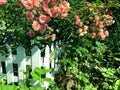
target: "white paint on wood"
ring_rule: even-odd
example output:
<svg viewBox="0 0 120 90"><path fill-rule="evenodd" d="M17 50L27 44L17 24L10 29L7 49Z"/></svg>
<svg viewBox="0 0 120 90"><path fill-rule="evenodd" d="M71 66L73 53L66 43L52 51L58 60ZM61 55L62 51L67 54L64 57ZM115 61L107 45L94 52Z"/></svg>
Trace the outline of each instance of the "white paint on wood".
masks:
<svg viewBox="0 0 120 90"><path fill-rule="evenodd" d="M32 70L33 72L35 68L38 67L46 67L44 68L49 69L51 68L56 70L57 66L55 62L58 60L57 55L58 57L58 53L56 54L57 51L54 50L58 50L54 47L54 45L53 43L51 47L48 46L48 44L45 48L45 53L44 57L42 56L41 55L41 50L36 46L31 49L31 56L26 56L25 49L24 47L20 46L15 50L17 50L17 54L16 55L12 54L12 52L10 47L7 43L6 46L6 47L8 51L8 56L6 57L5 55L1 55L0 53L0 73L3 77L3 78L7 80L7 84L13 83L15 82L19 82L21 84L26 84L24 83L25 75L23 72L26 72L26 67L27 65L31 65L32 66ZM13 67L13 63L18 65L18 76L14 76ZM46 78L52 78L50 79L54 80L53 71L52 73L48 73L46 74ZM3 73L3 69L1 63L2 62L4 61L5 63L6 74ZM49 83L45 82L43 84L39 84L44 86L47 88L45 89L47 89L49 85ZM35 84L39 82L34 82L33 84L37 86L38 84Z"/></svg>
<svg viewBox="0 0 120 90"><path fill-rule="evenodd" d="M22 72L26 72L26 60L25 56L26 58L25 49L21 46L20 45L17 49L17 58L16 58L18 66L18 73L19 83L22 84L25 82L23 81L25 78L25 74Z"/></svg>

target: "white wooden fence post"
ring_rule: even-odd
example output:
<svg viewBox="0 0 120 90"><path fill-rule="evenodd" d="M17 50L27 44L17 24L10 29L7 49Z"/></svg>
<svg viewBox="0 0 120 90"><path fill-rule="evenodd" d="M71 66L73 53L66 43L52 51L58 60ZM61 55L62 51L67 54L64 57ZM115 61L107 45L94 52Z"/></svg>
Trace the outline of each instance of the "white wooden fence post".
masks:
<svg viewBox="0 0 120 90"><path fill-rule="evenodd" d="M6 47L9 52L7 59L4 54L3 57L0 53L0 70L1 76L2 74L7 81L7 84L13 83L18 81L21 84L26 84L24 83L25 77L24 72L26 72L26 65L32 65L32 70L33 72L36 67L37 67L41 68L42 66L46 68L46 69L50 69L51 68L57 70L54 68L57 68L57 64L54 62L57 62L58 58L57 55L58 57L58 51L54 51L57 50L58 50L58 46L57 45L55 50L54 44L51 45L51 49L48 45L45 47L45 56L43 57L41 57L41 53L40 49L36 46L31 49L31 54L33 55L29 56L26 56L25 49L21 46L20 45L17 49L17 55L12 54L12 52L10 47L7 43L6 46ZM47 82L42 83L36 82L35 82L32 80L34 82L30 83L34 86L45 86L46 88L47 89L49 85L49 83ZM18 76L14 76L14 71L13 73L13 63L18 65L18 70ZM47 73L45 77L47 78L51 78L53 81L54 79L53 73ZM1 61L4 61L5 63L6 70L6 74L3 73L3 71ZM17 67L14 67L15 68L17 68ZM54 61L55 60L57 61Z"/></svg>
<svg viewBox="0 0 120 90"><path fill-rule="evenodd" d="M32 51L32 57L31 55L32 61L32 70L33 72L36 67L37 67L41 68L43 65L43 60L42 59L44 58L41 57L41 53L40 49L36 46L32 48L31 53Z"/></svg>
<svg viewBox="0 0 120 90"><path fill-rule="evenodd" d="M25 49L21 46L20 45L17 49L17 58L16 58L18 66L18 74L19 84L24 84L24 82L25 76L23 72L26 72L26 58Z"/></svg>
<svg viewBox="0 0 120 90"><path fill-rule="evenodd" d="M51 61L50 59L51 63L51 68L53 68L54 70L55 64L55 60L54 62L55 57L55 53L56 51L54 49L54 44L52 42L51 49L51 53L50 57Z"/></svg>
<svg viewBox="0 0 120 90"><path fill-rule="evenodd" d="M51 68L50 67L50 49L48 45L47 45L45 49L45 53L44 62L44 67L47 69ZM48 82L44 82L44 87L45 85L46 89L48 88L49 84ZM50 73L46 73L46 78L51 78L51 74Z"/></svg>
<svg viewBox="0 0 120 90"><path fill-rule="evenodd" d="M31 54L32 62L31 60L32 64L31 62L32 66L32 70L33 72L36 67L37 67L41 68L43 65L43 58L41 57L41 53L40 49L36 46L31 49L32 56ZM37 82L33 82L33 86L39 87L37 86L42 86L41 82L40 84L39 81L35 81Z"/></svg>
<svg viewBox="0 0 120 90"><path fill-rule="evenodd" d="M12 61L13 61L11 48L10 47L7 43L6 46L6 47L9 53L6 61L5 60L6 72L7 84L10 84L14 82L13 71L13 65Z"/></svg>
<svg viewBox="0 0 120 90"><path fill-rule="evenodd" d="M58 71L59 67L58 66L60 65L57 64L58 60L58 56L60 52L60 48L58 46L59 42L56 42L55 45L55 51L56 49L55 58L55 66L54 71Z"/></svg>

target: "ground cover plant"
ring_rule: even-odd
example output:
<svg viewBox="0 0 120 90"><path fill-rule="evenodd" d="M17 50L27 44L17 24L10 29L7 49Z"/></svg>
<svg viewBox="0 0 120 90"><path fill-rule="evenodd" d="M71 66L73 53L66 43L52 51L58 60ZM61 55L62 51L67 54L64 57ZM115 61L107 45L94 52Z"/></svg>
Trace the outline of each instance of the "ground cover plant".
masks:
<svg viewBox="0 0 120 90"><path fill-rule="evenodd" d="M59 47L61 48L61 52L59 56L59 60L58 63L60 67L59 71L55 73L55 82L52 83L48 89L49 90L119 90L120 88L120 47L120 35L119 37L120 29L120 0L110 0L112 1L106 0L18 0L8 0L7 2L3 0L4 1L0 1L0 35L0 42L1 48L3 48L5 43L9 43L11 46L13 48L19 45L22 45L29 51L32 46L37 45L41 48L46 44L51 44L51 43L60 41ZM1 87L5 88L6 87L14 88L17 87L24 87L22 86L12 86L6 85L1 83ZM0 52L5 54L4 50L0 48ZM28 84L26 87L27 88L31 87ZM33 75L36 76L36 74Z"/></svg>

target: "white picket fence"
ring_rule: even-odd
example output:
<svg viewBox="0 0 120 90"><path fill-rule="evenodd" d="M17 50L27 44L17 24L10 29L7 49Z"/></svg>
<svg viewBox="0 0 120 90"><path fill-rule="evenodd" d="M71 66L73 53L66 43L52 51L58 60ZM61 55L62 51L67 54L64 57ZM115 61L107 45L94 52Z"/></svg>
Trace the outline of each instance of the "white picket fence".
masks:
<svg viewBox="0 0 120 90"><path fill-rule="evenodd" d="M21 84L23 83L26 76L25 75L23 72L24 71L26 71L26 67L27 65L31 65L32 66L32 70L33 72L36 67L46 67L47 69L50 68L54 69L54 71L57 71L58 67L56 62L58 61L58 56L59 50L57 44L54 48L54 44L52 44L49 48L48 44L45 48L45 54L43 58L41 55L41 50L36 46L34 46L31 50L31 56L26 56L25 48L21 46L20 46L16 49L17 53L16 55L12 54L12 51L9 45L7 44L6 43L6 47L9 52L9 55L7 57L4 55L0 54L0 76L1 74L3 78L7 80L7 84L8 84L12 83L17 82ZM13 64L17 64L18 68L18 76L15 76L14 73ZM46 76L48 78L52 78L50 79L54 80L54 76L53 73L47 73ZM45 82L43 85L47 88L49 85L49 83ZM5 65L5 68L2 67L3 61ZM37 85L37 83L36 82L31 84L33 84L33 86ZM3 73L4 70L2 69L5 69L6 73ZM55 51L55 53L51 53L53 52Z"/></svg>

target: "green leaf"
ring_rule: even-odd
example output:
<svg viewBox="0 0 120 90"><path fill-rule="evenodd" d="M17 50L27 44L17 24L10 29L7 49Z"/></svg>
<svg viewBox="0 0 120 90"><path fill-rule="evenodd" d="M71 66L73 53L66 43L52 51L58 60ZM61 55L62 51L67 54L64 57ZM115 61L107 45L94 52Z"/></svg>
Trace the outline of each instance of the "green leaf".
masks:
<svg viewBox="0 0 120 90"><path fill-rule="evenodd" d="M43 81L49 82L53 81L49 78L43 78Z"/></svg>
<svg viewBox="0 0 120 90"><path fill-rule="evenodd" d="M120 61L120 58L114 57L113 58L114 60L119 61Z"/></svg>
<svg viewBox="0 0 120 90"><path fill-rule="evenodd" d="M47 73L52 71L52 69L50 69L42 68L42 69L38 67L36 67L34 71L36 71L34 72L40 75L45 75Z"/></svg>
<svg viewBox="0 0 120 90"><path fill-rule="evenodd" d="M40 76L34 72L31 72L31 76L32 76L34 80L39 80L40 78Z"/></svg>
<svg viewBox="0 0 120 90"><path fill-rule="evenodd" d="M119 90L120 88L120 79L116 81L114 85L114 90Z"/></svg>
<svg viewBox="0 0 120 90"><path fill-rule="evenodd" d="M6 85L2 85L4 84L0 85L0 89L2 90L6 90Z"/></svg>
<svg viewBox="0 0 120 90"><path fill-rule="evenodd" d="M63 60L59 60L58 63L63 63L64 65L68 64L72 65L72 63L70 59L61 59Z"/></svg>
<svg viewBox="0 0 120 90"><path fill-rule="evenodd" d="M34 87L30 87L30 90L47 90L43 87L38 87L40 88Z"/></svg>

